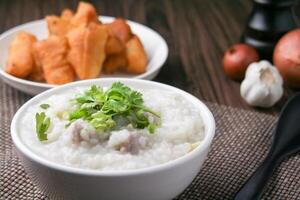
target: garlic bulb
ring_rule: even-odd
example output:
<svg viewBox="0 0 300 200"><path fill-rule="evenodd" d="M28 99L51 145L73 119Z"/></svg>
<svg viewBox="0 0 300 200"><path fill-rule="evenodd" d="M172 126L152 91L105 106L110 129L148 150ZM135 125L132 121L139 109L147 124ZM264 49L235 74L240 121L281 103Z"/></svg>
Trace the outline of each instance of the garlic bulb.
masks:
<svg viewBox="0 0 300 200"><path fill-rule="evenodd" d="M283 94L283 80L278 71L276 67L275 67L269 62L264 60L262 61L253 63L248 66L245 77L241 85L240 90L241 95L249 105L261 107L270 107L274 105L278 101L279 101Z"/></svg>

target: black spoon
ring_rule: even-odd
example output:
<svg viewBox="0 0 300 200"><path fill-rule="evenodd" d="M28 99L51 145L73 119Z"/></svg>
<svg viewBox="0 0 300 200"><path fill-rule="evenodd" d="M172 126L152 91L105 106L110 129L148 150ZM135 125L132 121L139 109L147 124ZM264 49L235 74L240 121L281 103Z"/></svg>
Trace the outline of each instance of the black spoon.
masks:
<svg viewBox="0 0 300 200"><path fill-rule="evenodd" d="M285 158L299 151L300 149L300 92L291 98L285 105L281 111L275 131L272 144L269 152L267 156L263 162L246 183L235 196L235 200L253 200L260 199L264 189L264 187L276 168L281 162Z"/></svg>

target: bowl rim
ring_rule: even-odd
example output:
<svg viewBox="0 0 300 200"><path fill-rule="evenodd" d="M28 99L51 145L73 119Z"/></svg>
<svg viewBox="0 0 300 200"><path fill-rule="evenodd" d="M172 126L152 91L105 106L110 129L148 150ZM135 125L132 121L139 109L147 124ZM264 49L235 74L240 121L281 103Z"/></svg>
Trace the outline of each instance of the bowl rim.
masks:
<svg viewBox="0 0 300 200"><path fill-rule="evenodd" d="M211 112L203 102L194 96L182 90L172 86L153 81L137 79L119 78L102 78L100 79L93 79L74 82L50 89L37 95L29 100L18 109L13 118L10 126L12 140L16 148L26 157L31 160L49 168L67 173L90 176L127 176L145 174L161 171L189 162L209 149L215 134L215 121ZM43 158L28 148L26 144L22 142L18 132L18 122L27 108L36 102L46 98L50 95L57 93L61 93L62 91L70 89L74 87L82 87L94 84L105 84L106 81L110 83L118 81L133 85L144 84L153 85L156 89L169 90L173 91L182 95L194 104L201 111L201 115L203 122L205 125L205 134L204 138L201 142L201 144L192 151L174 160L169 161L165 163L139 169L122 170L116 171L111 170L107 171L99 171L91 169L87 169L77 168L54 162Z"/></svg>
<svg viewBox="0 0 300 200"><path fill-rule="evenodd" d="M134 26L142 28L146 30L150 33L160 41L160 46L163 50L162 51L163 53L158 56L159 60L158 64L154 67L139 75L134 75L129 78L139 79L143 79L153 74L157 71L160 70L166 61L168 56L169 52L168 46L166 40L156 31L152 29L147 26L137 22L129 20L124 18L129 24L130 26ZM58 86L59 85L45 83L41 82L32 81L16 77L9 74L4 70L4 66L0 66L0 74L2 77L21 84L29 86L33 86L43 88L53 88ZM0 35L0 41L4 39L12 34L16 32L21 31L26 27L41 25L45 23L45 19L37 19L39 20L35 20L24 23L11 28L7 30ZM117 18L118 17L106 16L101 15L97 17L100 19L98 20L108 20L106 21L112 20ZM101 78L103 77L98 77Z"/></svg>

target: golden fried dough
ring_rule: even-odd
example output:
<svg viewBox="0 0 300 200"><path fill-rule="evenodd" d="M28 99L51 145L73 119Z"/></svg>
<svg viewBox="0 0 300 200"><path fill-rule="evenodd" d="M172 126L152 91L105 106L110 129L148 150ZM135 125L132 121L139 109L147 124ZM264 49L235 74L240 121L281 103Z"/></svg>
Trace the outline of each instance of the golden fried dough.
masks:
<svg viewBox="0 0 300 200"><path fill-rule="evenodd" d="M29 80L40 82L46 81L45 80L44 74L43 72L42 65L39 59L38 54L38 53L35 47L37 46L35 44L33 47L33 53L35 64L32 71L27 78Z"/></svg>
<svg viewBox="0 0 300 200"><path fill-rule="evenodd" d="M46 82L52 84L62 84L74 81L75 79L75 74L73 69L67 61L66 57L67 55L68 47L66 38L53 35L48 38L48 39L38 42L35 46L37 53L38 58L42 65Z"/></svg>
<svg viewBox="0 0 300 200"><path fill-rule="evenodd" d="M71 21L72 17L73 19L74 14L72 10L68 9L64 9L61 14L61 18L67 21Z"/></svg>
<svg viewBox="0 0 300 200"><path fill-rule="evenodd" d="M35 66L35 67L31 73L27 78L29 80L39 82L43 82L45 79L42 68L42 66Z"/></svg>
<svg viewBox="0 0 300 200"><path fill-rule="evenodd" d="M65 65L61 65L61 67L57 68L56 67L54 71L49 65L49 70L47 70L45 71L45 76L47 83L52 84L60 85L63 84L67 83L72 82L75 80L75 74L73 70L70 66L70 65L66 63ZM47 71L49 71L49 74L47 74L46 75ZM44 68L45 70L45 67Z"/></svg>
<svg viewBox="0 0 300 200"><path fill-rule="evenodd" d="M110 23L106 24L111 34L115 36L121 40L122 42L126 43L132 37L132 33L130 27L126 22L124 19L119 18Z"/></svg>
<svg viewBox="0 0 300 200"><path fill-rule="evenodd" d="M107 41L105 49L106 54L108 55L121 53L125 49L125 45L121 40L116 37L112 35L109 35Z"/></svg>
<svg viewBox="0 0 300 200"><path fill-rule="evenodd" d="M70 9L64 9L60 17L58 16L53 15L49 16L46 16L46 20L49 32L49 35L55 35L63 37L64 36L74 27L71 24L71 19L73 18L74 14Z"/></svg>
<svg viewBox="0 0 300 200"><path fill-rule="evenodd" d="M51 15L45 17L48 27L49 35L48 39L37 42L37 39L32 34L23 32L19 33L10 45L6 67L6 71L14 76L40 82L45 81L51 84L63 84L73 81L78 77L80 79L98 78L102 70L106 73L113 73L118 70L136 74L145 72L147 63L147 56L142 44L137 36L133 34L130 27L124 19L118 18L107 24L102 24L99 20L95 7L91 4L86 2L80 2L75 13L69 9L64 9L60 16Z"/></svg>
<svg viewBox="0 0 300 200"><path fill-rule="evenodd" d="M147 60L147 56L142 44L139 39L135 34L126 44L126 56L128 64L127 65L127 71L131 73L135 73L139 74L140 73L144 73L146 70Z"/></svg>
<svg viewBox="0 0 300 200"><path fill-rule="evenodd" d="M103 25L98 24L94 23L90 23L87 27L81 26L74 29L70 31L67 35L68 40L70 49L68 56L68 60L74 68L77 75L80 79L84 79L95 78L99 76L102 68L102 66L106 56L105 51L105 47L108 35L107 28Z"/></svg>
<svg viewBox="0 0 300 200"><path fill-rule="evenodd" d="M30 33L20 32L12 42L9 48L7 65L6 66L5 71L10 74L17 77L24 78L28 76L32 71L34 67L34 60L32 50L33 50L33 46L36 41L36 37Z"/></svg>
<svg viewBox="0 0 300 200"><path fill-rule="evenodd" d="M47 16L46 19L48 27L49 33L49 35L56 35L62 37L66 35L72 27L69 21L66 20L57 16Z"/></svg>
<svg viewBox="0 0 300 200"><path fill-rule="evenodd" d="M114 54L109 56L105 59L105 61L103 65L103 71L106 73L111 74L117 71L126 67L127 63L126 55L125 51L118 54Z"/></svg>
<svg viewBox="0 0 300 200"><path fill-rule="evenodd" d="M96 23L100 23L99 22L95 7L91 4L86 2L80 2L78 6L77 10L74 16L71 21L71 24L74 26L78 26L82 25L86 26L90 23L92 22Z"/></svg>

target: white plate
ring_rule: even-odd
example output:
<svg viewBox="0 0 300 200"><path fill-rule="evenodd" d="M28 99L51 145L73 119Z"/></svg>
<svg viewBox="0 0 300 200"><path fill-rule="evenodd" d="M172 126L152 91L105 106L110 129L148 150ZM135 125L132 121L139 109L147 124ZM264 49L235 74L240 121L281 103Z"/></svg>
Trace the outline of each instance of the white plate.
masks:
<svg viewBox="0 0 300 200"><path fill-rule="evenodd" d="M35 82L15 77L5 72L4 70L6 63L8 51L9 46L11 42L15 37L18 32L24 31L32 33L40 40L48 37L48 32L47 25L45 20L38 20L36 21L30 22L13 28L1 34L0 39L0 76L4 82L17 89L26 93L34 95L56 86L51 84ZM147 69L145 73L138 75L119 74L107 75L101 75L101 77L121 77L142 79L151 80L159 73L160 69L166 60L168 55L168 48L166 42L158 33L151 29L141 24L127 20L127 21L131 28L134 33L139 36L148 56L148 60ZM105 16L100 16L99 18L103 23L108 23L114 20L116 18Z"/></svg>

